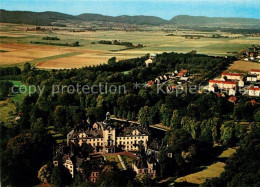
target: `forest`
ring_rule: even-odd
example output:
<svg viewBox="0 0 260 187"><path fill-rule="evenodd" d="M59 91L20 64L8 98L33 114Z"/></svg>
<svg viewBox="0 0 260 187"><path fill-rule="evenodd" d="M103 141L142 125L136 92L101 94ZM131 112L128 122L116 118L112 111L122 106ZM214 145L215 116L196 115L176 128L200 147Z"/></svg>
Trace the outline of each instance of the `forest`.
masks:
<svg viewBox="0 0 260 187"><path fill-rule="evenodd" d="M129 185L152 186L160 179L171 176L181 176L201 165L213 161L205 158L214 153L213 143L219 143L226 147L233 146L240 147L237 153L227 161L226 171L217 179L207 181L204 186L220 185L241 186L255 185L260 182L252 179L259 178L260 159L259 150L259 143L260 101L257 97L253 99L246 96L241 96L238 103L234 104L228 101L228 97L219 97L215 94L211 93L194 94L184 93L178 96L171 94L157 93L155 85L149 88L141 87L137 89L133 87L133 82L144 83L160 75L177 70L187 69L190 73L198 75L192 84L196 85L205 84L209 79L221 73L234 60L233 58L213 57L191 53L179 54L173 52L158 54L155 62L146 67L145 60L149 58L148 54L140 58L117 61L115 57L110 59L107 64L78 69L45 71L32 68L27 62L23 71L16 68L6 68L0 69L0 79L4 79L8 76L18 77L25 85L38 85L45 86L43 94L36 93L31 96L26 96L21 103L17 104L16 113L22 114L20 120L9 124L1 124L1 150L3 159L1 159L2 171L2 180L4 185L33 185L38 184L37 173L43 164L50 164L52 157L52 149L56 142L45 129L53 125L59 133L66 134L76 125L88 119L92 122L103 120L107 110L116 117L131 120L137 120L144 126L159 123L171 128L162 141L159 159L158 177L155 182L148 179L139 183L128 175ZM110 85L122 85L126 87L127 93L101 94L67 93L52 95L52 85L97 85L103 83ZM114 186L126 185L124 181L116 177L118 175L126 177L122 172L115 169L99 178L97 185ZM67 184L84 184L84 181L66 181L65 173L61 180ZM166 157L169 152L174 153L172 158ZM248 168L254 168L253 172L246 173ZM65 184L60 181L53 181L57 184ZM63 175L60 170L53 173ZM236 179L243 180L243 183L238 183ZM235 166L240 163L245 163L240 167ZM249 121L250 126L243 123ZM241 157L247 161L240 160Z"/></svg>

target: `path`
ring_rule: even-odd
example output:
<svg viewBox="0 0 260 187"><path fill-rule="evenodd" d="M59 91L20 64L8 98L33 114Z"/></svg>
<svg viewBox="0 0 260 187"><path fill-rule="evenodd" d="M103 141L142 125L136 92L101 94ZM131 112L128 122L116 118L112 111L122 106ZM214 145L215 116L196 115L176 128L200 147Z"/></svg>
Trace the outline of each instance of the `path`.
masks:
<svg viewBox="0 0 260 187"><path fill-rule="evenodd" d="M123 160L122 159L121 155L118 154L117 156L119 160L121 165L122 165L123 169L123 170L127 170L127 169Z"/></svg>

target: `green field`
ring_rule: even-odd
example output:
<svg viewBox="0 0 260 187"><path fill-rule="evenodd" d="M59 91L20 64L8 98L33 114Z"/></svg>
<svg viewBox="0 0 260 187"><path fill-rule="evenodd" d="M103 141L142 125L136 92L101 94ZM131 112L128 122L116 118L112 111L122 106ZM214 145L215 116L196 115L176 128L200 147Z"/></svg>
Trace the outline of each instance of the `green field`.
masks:
<svg viewBox="0 0 260 187"><path fill-rule="evenodd" d="M2 121L6 123L9 121L14 120L16 113L15 109L16 109L15 103L20 103L26 94L27 95L29 92L29 87L25 85L20 81L12 81L8 80L11 82L15 85L18 86L24 86L26 87L26 91L25 89L21 89L22 93L23 92L25 93L14 94L10 95L6 100L2 101L0 101L0 111L1 109L0 116L0 121Z"/></svg>
<svg viewBox="0 0 260 187"><path fill-rule="evenodd" d="M9 81L12 82L15 86L20 87L21 87L21 93L11 95L10 98L11 100L17 103L20 103L24 97L28 94L29 94L29 87L25 85L20 81ZM25 87L26 87L26 89L22 89ZM19 90L16 91L19 92Z"/></svg>
<svg viewBox="0 0 260 187"><path fill-rule="evenodd" d="M9 51L2 53L3 57L7 54L8 58L4 58L6 63L1 66L11 66L15 63L21 68L24 63L20 58L21 63L17 63L17 61L13 59L12 63L8 63L8 59L12 58L8 54L14 54L14 58L17 54L10 50L6 46L1 48L1 44L27 44L32 46L36 49L42 50L40 47L45 45L31 44L30 42L45 41L41 38L48 36L57 37L61 40L52 40L51 43L72 43L79 40L80 47L50 46L63 52L63 54L54 54L47 57L40 53L38 58L36 54L32 60L28 61L33 65L34 65L40 62L46 62L51 61L51 65L46 63L46 67L53 68L62 69L62 67L67 68L79 67L96 64L104 63L110 58L115 56L118 59L124 59L142 56L148 53L176 52L181 53L185 53L194 50L201 54L222 56L231 55L229 52L236 52L249 47L254 44L256 45L260 45L260 37L248 37L241 35L222 32L207 32L187 30L183 31L173 31L174 36L166 36L168 33L156 30L152 31L137 31L133 32L117 31L101 31L71 32L64 30L55 30L51 32L14 30L15 28L24 27L24 25L4 24L0 29L0 35L5 37L0 37L0 51ZM138 48L115 52L111 52L110 50L124 49L126 46L114 45L98 44L96 43L101 40L108 40L110 41L117 40L121 42L124 41L133 43L134 45L141 44L145 46L144 48ZM182 36L183 35L195 35L197 34L205 36L199 39L189 39ZM217 33L231 38L209 38L213 33ZM23 51L20 46L17 53L23 57ZM30 57L30 52L26 49L24 53ZM44 64L38 68L46 69ZM56 66L59 62L61 66ZM65 60L67 56L68 61Z"/></svg>

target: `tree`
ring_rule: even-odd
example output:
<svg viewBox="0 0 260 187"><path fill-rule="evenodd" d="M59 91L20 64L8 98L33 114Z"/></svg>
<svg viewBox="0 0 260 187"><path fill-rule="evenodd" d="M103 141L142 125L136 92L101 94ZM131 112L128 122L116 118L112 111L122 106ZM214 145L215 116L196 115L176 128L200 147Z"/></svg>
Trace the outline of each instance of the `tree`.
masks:
<svg viewBox="0 0 260 187"><path fill-rule="evenodd" d="M260 110L259 110L254 114L254 118L255 122L260 122Z"/></svg>
<svg viewBox="0 0 260 187"><path fill-rule="evenodd" d="M27 63L24 64L24 68L23 72L29 72L31 69L31 64L27 62Z"/></svg>
<svg viewBox="0 0 260 187"><path fill-rule="evenodd" d="M173 113L172 117L171 118L171 127L177 128L175 127L179 128L180 127L181 119L179 116L179 114L178 110L174 110Z"/></svg>
<svg viewBox="0 0 260 187"><path fill-rule="evenodd" d="M260 186L260 180L259 182L260 174L260 149L259 144L260 146L260 128L259 124L253 126L251 131L243 140L241 146L233 156L229 158L226 162L225 171L221 174L220 178L215 178L206 182L203 186L209 186L207 187L216 186Z"/></svg>
<svg viewBox="0 0 260 187"><path fill-rule="evenodd" d="M141 124L142 125L146 127L146 128L150 127L148 126L153 123L151 116L151 111L150 113L151 109L147 106L142 107L139 111L138 115L138 119Z"/></svg>
<svg viewBox="0 0 260 187"><path fill-rule="evenodd" d="M69 174L69 170L62 165L60 165L58 166L53 168L51 179L51 183L57 185L59 187L63 186L68 185L71 183L72 179L72 177L70 173Z"/></svg>
<svg viewBox="0 0 260 187"><path fill-rule="evenodd" d="M47 165L43 165L38 172L38 177L42 182L46 183L50 183L51 181L51 173L52 169L49 165L45 164Z"/></svg>

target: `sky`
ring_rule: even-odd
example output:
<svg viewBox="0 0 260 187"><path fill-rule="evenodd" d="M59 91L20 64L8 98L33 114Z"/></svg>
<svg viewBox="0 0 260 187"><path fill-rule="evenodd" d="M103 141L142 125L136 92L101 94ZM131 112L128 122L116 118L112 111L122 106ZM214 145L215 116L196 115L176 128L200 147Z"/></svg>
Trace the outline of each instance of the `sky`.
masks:
<svg viewBox="0 0 260 187"><path fill-rule="evenodd" d="M142 15L157 16L168 20L177 15L207 16L212 17L236 17L255 18L260 19L260 0L0 0L0 8L7 10L17 10L41 12L44 11L53 11L65 13L73 15L78 15L84 13L95 13L114 16L123 15Z"/></svg>

